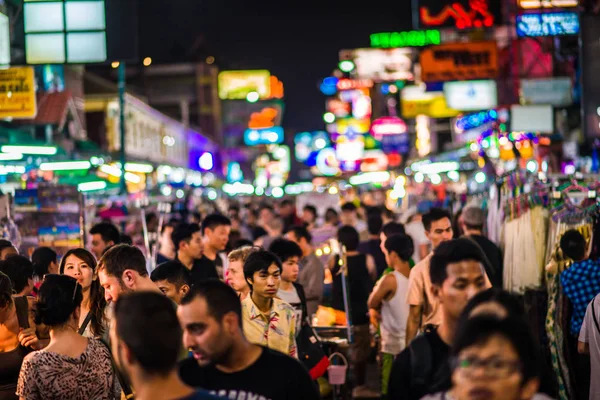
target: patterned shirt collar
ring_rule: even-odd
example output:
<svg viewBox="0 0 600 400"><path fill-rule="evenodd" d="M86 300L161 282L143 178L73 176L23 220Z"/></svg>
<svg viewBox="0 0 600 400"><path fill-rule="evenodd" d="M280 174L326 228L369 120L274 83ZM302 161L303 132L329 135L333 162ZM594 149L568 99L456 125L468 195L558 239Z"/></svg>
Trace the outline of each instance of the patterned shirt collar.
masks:
<svg viewBox="0 0 600 400"><path fill-rule="evenodd" d="M266 320L269 320L276 316L279 316L278 305L279 299L275 298L274 297L272 307L269 314L262 313L253 301L250 293L244 301L247 302L248 309L251 321L258 318L262 318Z"/></svg>

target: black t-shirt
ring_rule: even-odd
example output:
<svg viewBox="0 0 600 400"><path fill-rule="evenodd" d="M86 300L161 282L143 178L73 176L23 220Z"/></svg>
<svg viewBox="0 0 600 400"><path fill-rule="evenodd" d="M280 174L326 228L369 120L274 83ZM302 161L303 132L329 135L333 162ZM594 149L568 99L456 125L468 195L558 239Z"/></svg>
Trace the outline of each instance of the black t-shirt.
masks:
<svg viewBox="0 0 600 400"><path fill-rule="evenodd" d="M380 247L381 241L378 237L377 239L370 239L367 241L360 244L358 248L358 251L363 254L368 254L372 256L375 262L378 277L381 276L387 267L387 264L385 256Z"/></svg>
<svg viewBox="0 0 600 400"><path fill-rule="evenodd" d="M210 279L218 279L219 277L216 268L215 263L204 256L201 259L195 260L192 267L191 274L192 284Z"/></svg>
<svg viewBox="0 0 600 400"><path fill-rule="evenodd" d="M484 236L476 235L467 236L477 243L481 248L489 261L490 265L485 268L493 287L498 288L503 288L503 260L502 253L498 246Z"/></svg>
<svg viewBox="0 0 600 400"><path fill-rule="evenodd" d="M421 356L419 367L424 364L431 366L428 376L423 376L425 381L424 384L417 384L413 378L415 375L422 376L412 371L414 364L411 358L411 346L415 352L415 341L407 348L398 355L393 364L389 380L388 397L391 400L419 400L426 395L450 389L451 385L451 371L449 363L450 348L440 337L436 330L423 334L429 345L431 359L430 363L424 362ZM423 339L418 337L416 340Z"/></svg>
<svg viewBox="0 0 600 400"><path fill-rule="evenodd" d="M321 399L318 390L304 366L294 359L282 353L263 347L263 352L256 362L244 370L233 373L224 373L212 365L205 367L200 367L195 359L189 358L180 363L179 374L184 382L193 387L200 387L215 395L234 400L247 400L251 399L266 400L314 400Z"/></svg>

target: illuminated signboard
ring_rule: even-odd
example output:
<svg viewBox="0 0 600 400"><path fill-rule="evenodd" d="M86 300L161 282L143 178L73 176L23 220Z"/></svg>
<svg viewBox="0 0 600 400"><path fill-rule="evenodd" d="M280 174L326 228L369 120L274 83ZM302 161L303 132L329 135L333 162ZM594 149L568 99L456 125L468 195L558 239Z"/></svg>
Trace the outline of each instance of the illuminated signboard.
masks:
<svg viewBox="0 0 600 400"><path fill-rule="evenodd" d="M240 71L222 71L218 76L219 98L223 100L245 100L250 92L257 92L262 100L271 97L271 76L269 71L265 70L242 70Z"/></svg>
<svg viewBox="0 0 600 400"><path fill-rule="evenodd" d="M420 23L422 27L451 27L461 29L483 28L492 26L499 23L502 15L501 1L493 0L454 0L450 1L446 0L419 0L419 11Z"/></svg>
<svg viewBox="0 0 600 400"><path fill-rule="evenodd" d="M451 126L453 135L453 142L461 144L467 143L478 139L481 134L491 131L499 120L499 112L495 110L490 110L471 114L461 115L452 120ZM503 113L507 115L509 113L504 109Z"/></svg>
<svg viewBox="0 0 600 400"><path fill-rule="evenodd" d="M271 107L265 107L259 112L255 112L250 115L250 119L248 123L248 128L255 129L266 129L274 127L276 124L275 122L278 116L278 109Z"/></svg>
<svg viewBox="0 0 600 400"><path fill-rule="evenodd" d="M251 146L262 145L275 144L282 143L284 139L284 132L282 127L271 127L273 128L261 129L247 129L244 133L244 141L246 145Z"/></svg>
<svg viewBox="0 0 600 400"><path fill-rule="evenodd" d="M398 135L403 134L407 132L407 126L404 120L397 117L382 117L372 122L371 131L374 137L378 140L384 136L394 135Z"/></svg>
<svg viewBox="0 0 600 400"><path fill-rule="evenodd" d="M6 65L10 64L10 28L9 19L7 15L3 12L3 8L0 3L0 65Z"/></svg>
<svg viewBox="0 0 600 400"><path fill-rule="evenodd" d="M520 8L527 9L553 8L561 8L578 7L579 1L577 0L517 0L517 3Z"/></svg>
<svg viewBox="0 0 600 400"><path fill-rule="evenodd" d="M23 13L24 17L26 60L28 64L55 64L72 63L76 64L102 62L107 61L106 27L105 4L104 0L90 0L86 1L68 0L43 1L25 0Z"/></svg>
<svg viewBox="0 0 600 400"><path fill-rule="evenodd" d="M516 21L517 36L521 37L534 37L555 36L576 35L580 32L579 15L575 12L554 12L550 13L534 13L518 15Z"/></svg>
<svg viewBox="0 0 600 400"><path fill-rule="evenodd" d="M477 42L445 44L424 49L421 53L420 59L422 80L426 82L435 82L457 80L467 80L493 78L498 74L498 55L496 42Z"/></svg>
<svg viewBox="0 0 600 400"><path fill-rule="evenodd" d="M572 82L571 78L565 77L559 77L555 78L521 79L521 83L520 98L521 104L548 104L556 106L567 106L573 104L572 87Z"/></svg>
<svg viewBox="0 0 600 400"><path fill-rule="evenodd" d="M34 71L34 67L14 67L7 69L0 69L0 119L9 118L34 118L37 112L35 88Z"/></svg>
<svg viewBox="0 0 600 400"><path fill-rule="evenodd" d="M408 86L401 91L401 105L402 117L407 118L415 118L420 115L436 118L447 118L454 117L460 114L460 111L449 108L447 104L443 92L425 92L424 88L417 86Z"/></svg>
<svg viewBox="0 0 600 400"><path fill-rule="evenodd" d="M462 111L471 111L495 108L497 105L497 89L496 82L492 80L484 80L480 81L445 82L444 86L444 93L448 107Z"/></svg>
<svg viewBox="0 0 600 400"><path fill-rule="evenodd" d="M356 80L350 79L340 79L337 83L337 89L341 91L344 90L351 90L356 89L369 88L373 87L373 81L369 79L360 79Z"/></svg>
<svg viewBox="0 0 600 400"><path fill-rule="evenodd" d="M426 30L422 31L392 32L376 33L370 35L371 48L391 48L414 47L421 47L431 45L437 45L441 44L441 35L439 30Z"/></svg>
<svg viewBox="0 0 600 400"><path fill-rule="evenodd" d="M369 79L378 82L386 81L409 80L414 80L413 68L415 55L414 49L410 48L384 49L366 48L368 49L342 50L340 53L340 60L352 60L356 67L356 71L358 79Z"/></svg>
<svg viewBox="0 0 600 400"><path fill-rule="evenodd" d="M351 112L351 104L337 99L328 99L326 106L327 112L330 112L334 114L336 118L343 118L349 116Z"/></svg>

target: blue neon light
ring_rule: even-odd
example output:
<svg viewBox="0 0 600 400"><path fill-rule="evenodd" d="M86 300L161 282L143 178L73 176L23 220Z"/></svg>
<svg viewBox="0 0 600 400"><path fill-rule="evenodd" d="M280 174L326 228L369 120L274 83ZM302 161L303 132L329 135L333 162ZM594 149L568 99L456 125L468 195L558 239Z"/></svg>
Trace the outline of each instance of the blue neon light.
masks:
<svg viewBox="0 0 600 400"><path fill-rule="evenodd" d="M484 111L476 113L470 114L465 115L461 117L457 117L455 122L455 126L458 131L466 131L480 127L491 122L497 121L498 113L494 109L489 111Z"/></svg>
<svg viewBox="0 0 600 400"><path fill-rule="evenodd" d="M271 127L273 128L259 129L246 129L244 133L244 141L246 145L251 146L273 144L278 144L283 142L284 138L284 132L282 127Z"/></svg>
<svg viewBox="0 0 600 400"><path fill-rule="evenodd" d="M525 14L517 16L516 23L517 35L520 37L533 37L556 36L575 35L579 34L580 28L579 18L577 12L554 12L550 13L535 13Z"/></svg>

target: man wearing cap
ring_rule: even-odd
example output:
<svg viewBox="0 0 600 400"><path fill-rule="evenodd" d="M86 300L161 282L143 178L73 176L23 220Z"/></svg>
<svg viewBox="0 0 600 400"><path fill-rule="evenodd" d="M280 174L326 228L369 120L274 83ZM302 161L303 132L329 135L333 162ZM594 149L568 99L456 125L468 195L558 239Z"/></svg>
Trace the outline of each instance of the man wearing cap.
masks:
<svg viewBox="0 0 600 400"><path fill-rule="evenodd" d="M469 206L463 210L462 216L463 218L461 225L464 233L464 237L468 238L476 242L481 248L486 256L488 262L485 268L493 287L498 288L502 288L503 272L503 260L502 253L498 246L483 235L483 231L486 218L485 212L481 208L474 206Z"/></svg>

